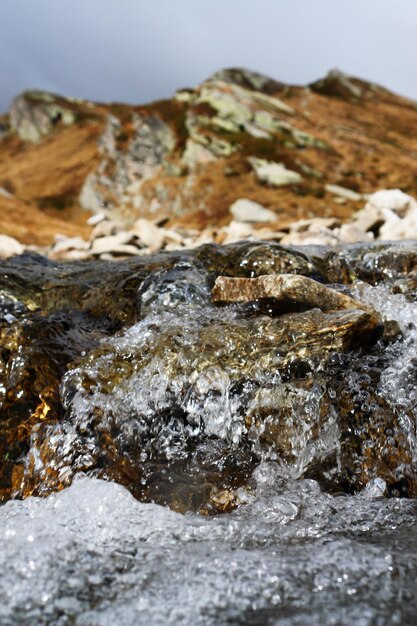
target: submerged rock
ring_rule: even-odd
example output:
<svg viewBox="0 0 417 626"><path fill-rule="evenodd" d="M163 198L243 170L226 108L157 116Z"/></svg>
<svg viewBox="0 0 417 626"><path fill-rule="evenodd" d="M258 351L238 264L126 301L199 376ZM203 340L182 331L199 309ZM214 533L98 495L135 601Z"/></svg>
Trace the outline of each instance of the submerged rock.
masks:
<svg viewBox="0 0 417 626"><path fill-rule="evenodd" d="M262 458L276 461L282 478L314 477L328 490L361 491L373 478L385 480L388 494L413 495L417 494L415 424L417 409L412 393L415 343L414 308L416 256L416 244L355 246L337 249L309 248L296 250L275 244L246 242L223 247L208 244L194 250L138 257L115 264L101 261L57 263L30 254L2 262L0 277L0 399L2 420L0 434L0 493L3 500L32 494L45 495L70 483L78 471L125 484L138 499L168 504L175 509L211 513L230 509L240 503L239 487L250 489L250 477ZM211 302L211 290L219 276L224 283L244 286L239 295L246 301L219 306ZM405 391L397 398L393 381L399 370ZM271 303L270 293L284 299L278 308ZM393 318L399 325L394 333L389 330ZM404 294L397 294L400 279Z"/></svg>

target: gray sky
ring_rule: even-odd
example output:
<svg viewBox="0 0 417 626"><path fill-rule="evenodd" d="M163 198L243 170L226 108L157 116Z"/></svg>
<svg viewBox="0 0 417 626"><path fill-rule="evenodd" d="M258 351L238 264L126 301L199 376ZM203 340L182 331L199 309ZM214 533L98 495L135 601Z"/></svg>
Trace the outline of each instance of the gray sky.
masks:
<svg viewBox="0 0 417 626"><path fill-rule="evenodd" d="M285 82L304 84L322 76L330 69L336 67L348 73L375 81L395 91L417 99L417 0L259 0L0 0L0 58L1 78L0 111L6 110L15 95L25 89L40 88L68 95L104 101L144 102L171 96L176 88L195 85L215 71L225 67L244 66Z"/></svg>

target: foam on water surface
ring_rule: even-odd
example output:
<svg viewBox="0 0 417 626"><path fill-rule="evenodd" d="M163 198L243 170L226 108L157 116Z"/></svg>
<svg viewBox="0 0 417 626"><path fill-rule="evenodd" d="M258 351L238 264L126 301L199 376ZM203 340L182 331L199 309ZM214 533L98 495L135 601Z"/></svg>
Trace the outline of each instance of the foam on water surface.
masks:
<svg viewBox="0 0 417 626"><path fill-rule="evenodd" d="M194 514L180 515L165 507L137 502L122 486L80 476L68 489L44 499L30 498L22 502L12 501L0 508L0 624L100 626L154 624L346 624L409 624L417 607L414 591L417 562L412 543L416 538L416 504L412 501L381 498L377 488L357 497L333 497L322 493L315 481L299 481L280 488L271 487L276 471L275 463L266 463L256 470L257 489L243 508L222 517L206 518Z"/></svg>

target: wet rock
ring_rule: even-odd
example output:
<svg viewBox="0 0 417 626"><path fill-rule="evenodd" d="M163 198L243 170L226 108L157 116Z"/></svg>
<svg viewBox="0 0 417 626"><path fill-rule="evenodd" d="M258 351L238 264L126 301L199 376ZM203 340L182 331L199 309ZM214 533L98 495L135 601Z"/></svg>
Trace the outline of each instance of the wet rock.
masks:
<svg viewBox="0 0 417 626"><path fill-rule="evenodd" d="M259 223L266 222L275 221L277 216L274 212L267 209L258 203L247 199L242 198L237 200L230 206L229 210L235 220L239 222Z"/></svg>
<svg viewBox="0 0 417 626"><path fill-rule="evenodd" d="M375 311L346 295L304 276L289 274L260 276L252 279L240 278L232 278L221 276L216 279L212 294L213 302L236 302L260 300L271 300L275 303L312 308L318 307L322 310L361 309L374 314L376 321L378 317Z"/></svg>
<svg viewBox="0 0 417 626"><path fill-rule="evenodd" d="M251 465L251 446L245 439L253 435L252 424L243 418L248 402L254 411L255 396L264 384L265 371L308 370L319 368L331 351L346 351L370 338L375 325L369 314L356 310L324 314L318 310L273 318L233 319L219 320L218 316L204 318L192 323L183 310L180 316L145 319L142 326L129 330L126 336L102 346L67 377L64 390L65 402L72 416L66 423L40 428L37 437L38 456L45 468L55 459L54 470L42 473L30 462L25 480L42 493L63 481L66 485L77 466L100 475L102 466L106 474L122 481L121 472L128 471L130 485L136 495L165 503L173 496L178 500L179 495L175 490L162 495L155 481L161 464L173 463L186 477L193 450L207 437L218 438L229 446L246 450L246 464ZM292 460L294 439L286 447L277 425L275 441L284 459ZM225 478L220 465L217 471L216 487L220 488ZM281 416L281 408L278 404L275 413Z"/></svg>
<svg viewBox="0 0 417 626"><path fill-rule="evenodd" d="M375 242L370 244L362 243L355 244L341 249L337 257L338 263L344 266L348 269L350 276L349 280L360 279L373 284L383 281L389 281L409 274L417 269L417 247L414 241L408 242L404 241L393 243Z"/></svg>
<svg viewBox="0 0 417 626"><path fill-rule="evenodd" d="M39 256L23 255L2 262L0 274L0 403L3 424L0 430L0 484L2 500L32 494L45 495L68 484L79 471L125 484L138 499L168 504L177 510L196 510L206 514L231 509L240 502L237 489L250 486L249 477L262 458L276 461L282 476L316 478L326 490L361 491L371 479L383 479L390 494L411 495L417 493L412 444L405 428L417 414L411 391L413 378L412 353L407 361L407 346L412 346L413 302L393 293L400 279L412 281L416 269L414 244L374 244L326 249L315 247L301 251L270 243L242 242L225 247L208 244L198 249L138 257L117 263L98 261L57 263ZM221 307L211 302L211 289L219 276L230 280L245 279L249 300L256 295L259 302L230 303ZM400 332L390 316L392 298L401 298ZM399 399L392 393L395 375L403 380L404 392ZM275 288L279 283L279 307L272 307L268 282ZM349 284L349 290L340 283L335 290L325 285L326 280ZM382 311L386 332L381 337L382 323L372 306ZM358 276L369 285L357 284Z"/></svg>
<svg viewBox="0 0 417 626"><path fill-rule="evenodd" d="M240 241L225 248L224 264L217 262L218 274L234 277L243 277L252 278L269 274L300 274L312 277L319 276L320 272L312 259L301 251L275 243L267 242L250 242ZM208 251L207 246L201 250Z"/></svg>

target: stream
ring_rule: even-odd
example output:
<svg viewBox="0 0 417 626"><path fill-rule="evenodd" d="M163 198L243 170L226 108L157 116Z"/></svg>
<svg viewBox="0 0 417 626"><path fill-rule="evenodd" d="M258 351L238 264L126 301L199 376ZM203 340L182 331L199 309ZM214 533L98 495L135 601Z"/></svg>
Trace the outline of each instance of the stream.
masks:
<svg viewBox="0 0 417 626"><path fill-rule="evenodd" d="M115 626L160 625L403 626L416 624L417 530L417 247L416 241L326 248L286 248L272 243L242 243L224 247L208 245L193 251L163 254L117 262L51 262L37 255L23 255L0 264L0 579L0 626ZM278 305L273 300L213 304L211 293L216 276L248 278L282 273L305 276L353 298L354 306L339 311L305 303L300 295Z"/></svg>

